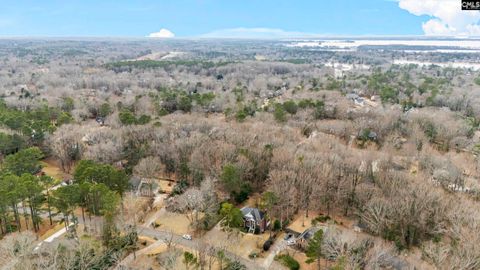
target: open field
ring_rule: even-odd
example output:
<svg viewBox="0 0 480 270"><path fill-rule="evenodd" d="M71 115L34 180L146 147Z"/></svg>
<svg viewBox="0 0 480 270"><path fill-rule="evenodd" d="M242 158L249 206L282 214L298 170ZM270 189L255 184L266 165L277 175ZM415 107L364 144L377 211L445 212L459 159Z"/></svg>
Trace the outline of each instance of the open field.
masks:
<svg viewBox="0 0 480 270"><path fill-rule="evenodd" d="M227 250L244 258L248 258L251 253L255 253L260 254L264 243L269 237L268 233L258 235L242 233L229 233L222 230L219 226L215 226L212 230L208 231L202 238L207 242L215 246L225 246Z"/></svg>
<svg viewBox="0 0 480 270"><path fill-rule="evenodd" d="M59 161L52 158L46 158L48 159L44 159L41 163L43 167L42 172L58 181L60 181L66 179L71 179L71 175L68 174L63 172L60 166Z"/></svg>
<svg viewBox="0 0 480 270"><path fill-rule="evenodd" d="M190 225L190 220L183 214L174 213L166 211L161 211L161 214L156 218L155 223L157 227L156 228L160 230L166 231L170 231L174 233L179 235L188 234L192 234L193 230Z"/></svg>
<svg viewBox="0 0 480 270"><path fill-rule="evenodd" d="M172 191L175 184L176 183L171 181L165 180L161 180L161 179L157 181L159 186L159 190L160 192L170 194Z"/></svg>

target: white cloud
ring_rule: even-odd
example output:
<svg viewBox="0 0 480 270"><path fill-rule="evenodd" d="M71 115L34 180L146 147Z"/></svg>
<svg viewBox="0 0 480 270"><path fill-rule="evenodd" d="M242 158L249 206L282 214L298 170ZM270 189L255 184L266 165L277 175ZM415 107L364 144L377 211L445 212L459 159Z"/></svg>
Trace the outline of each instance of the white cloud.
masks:
<svg viewBox="0 0 480 270"><path fill-rule="evenodd" d="M154 38L171 38L175 37L175 34L169 30L167 29L162 28L159 32L150 33L147 37Z"/></svg>
<svg viewBox="0 0 480 270"><path fill-rule="evenodd" d="M476 11L465 11L461 10L461 0L398 0L399 7L417 16L421 16L426 15L432 18L423 24L422 27L426 35L438 35L442 36L459 35L476 36L480 35L480 27L479 23L480 17L480 12Z"/></svg>
<svg viewBox="0 0 480 270"><path fill-rule="evenodd" d="M441 20L437 19L432 19L422 24L422 28L426 35L448 36L455 35L455 29L452 28L442 22Z"/></svg>
<svg viewBox="0 0 480 270"><path fill-rule="evenodd" d="M289 38L304 37L308 37L315 36L311 34L300 32L296 32L286 31L281 29L265 28L234 28L230 29L224 29L218 30L205 34L201 35L201 37L210 38L242 38L263 38L267 39L272 38Z"/></svg>

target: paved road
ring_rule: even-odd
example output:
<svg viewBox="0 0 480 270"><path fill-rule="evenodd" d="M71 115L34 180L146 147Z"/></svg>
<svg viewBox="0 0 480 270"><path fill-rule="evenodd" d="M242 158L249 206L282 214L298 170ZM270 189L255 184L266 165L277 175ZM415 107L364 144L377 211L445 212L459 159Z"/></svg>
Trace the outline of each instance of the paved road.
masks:
<svg viewBox="0 0 480 270"><path fill-rule="evenodd" d="M275 256L287 248L287 243L286 241L282 239L279 239L273 243L275 244L270 248L271 250L270 254L267 256L263 263L263 267L266 269L274 269L270 267L272 266L272 264L274 261Z"/></svg>
<svg viewBox="0 0 480 270"><path fill-rule="evenodd" d="M49 243L53 242L56 238L58 238L67 232L67 229L64 227L62 228L50 236L39 243L37 245L34 250L38 250L43 243ZM73 226L75 224L71 223L70 224L69 226Z"/></svg>
<svg viewBox="0 0 480 270"><path fill-rule="evenodd" d="M165 207L162 207L161 209L157 211L145 221L143 225L144 227L148 227L152 225L158 218L166 212L166 211Z"/></svg>
<svg viewBox="0 0 480 270"><path fill-rule="evenodd" d="M187 240L183 239L180 235L173 234L170 232L161 231L146 227L140 226L138 229L138 234L161 240L164 239L170 239L173 235L173 242L179 245L195 250L200 246L206 245L206 243L202 241L197 239ZM259 265L253 261L237 256L237 255L225 250L225 256L230 259L238 261L247 267L247 269L257 270L258 269L266 269L263 265Z"/></svg>

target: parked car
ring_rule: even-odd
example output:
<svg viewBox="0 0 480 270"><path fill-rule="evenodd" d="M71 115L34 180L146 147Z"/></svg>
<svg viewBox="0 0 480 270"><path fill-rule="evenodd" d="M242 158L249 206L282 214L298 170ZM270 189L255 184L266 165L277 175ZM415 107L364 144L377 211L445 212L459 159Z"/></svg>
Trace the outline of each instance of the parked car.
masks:
<svg viewBox="0 0 480 270"><path fill-rule="evenodd" d="M183 236L182 234L182 238L186 240L192 240L192 236L188 234L184 234Z"/></svg>

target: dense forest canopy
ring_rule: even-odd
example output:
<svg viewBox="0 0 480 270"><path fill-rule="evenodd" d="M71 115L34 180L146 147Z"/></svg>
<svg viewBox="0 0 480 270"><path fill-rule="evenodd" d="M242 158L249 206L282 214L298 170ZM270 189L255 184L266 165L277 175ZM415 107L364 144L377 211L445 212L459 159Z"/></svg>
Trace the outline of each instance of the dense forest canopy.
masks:
<svg viewBox="0 0 480 270"><path fill-rule="evenodd" d="M153 206L160 193L158 178L169 182L172 190L164 202L163 210L184 215L190 223L189 228L200 236L207 234L218 224L229 234L245 230L241 207L253 203L270 219L269 237L263 248L268 250L278 232L287 229L299 215L308 219L309 212L322 214L313 220L330 228L312 233L312 240L301 250L311 263L344 269L480 269L479 227L480 73L476 68L455 68L447 63L480 61L478 53L443 53L423 47L364 46L354 50L288 46L289 41L217 40L20 40L0 40L0 238L0 263L16 269L105 269L125 262L139 246L139 235L153 229L143 224L156 210ZM165 266L174 256L186 266L195 265L205 269L209 257L225 269L251 268L252 259L239 259L219 247L204 247L182 253L170 246L174 233L166 242L170 252L156 257L157 264ZM52 228L62 223L69 236L56 242L41 245L41 252L37 250L38 241L27 229L41 235L45 226ZM292 269L299 267L292 254L281 254L274 263ZM396 64L395 59L437 63L432 65ZM62 177L52 176L47 167L53 159ZM362 234L353 235L353 227L362 229Z"/></svg>

